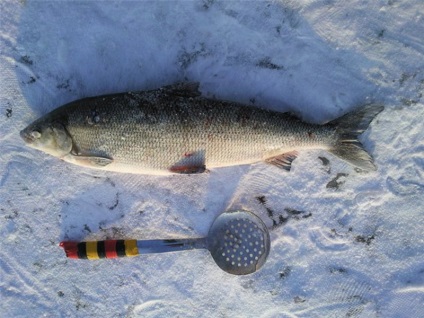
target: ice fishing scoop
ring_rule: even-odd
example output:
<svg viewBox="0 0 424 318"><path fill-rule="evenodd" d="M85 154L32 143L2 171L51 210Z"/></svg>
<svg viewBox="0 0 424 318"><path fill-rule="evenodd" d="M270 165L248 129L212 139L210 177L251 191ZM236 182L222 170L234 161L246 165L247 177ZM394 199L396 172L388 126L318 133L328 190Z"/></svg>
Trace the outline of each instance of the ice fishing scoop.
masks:
<svg viewBox="0 0 424 318"><path fill-rule="evenodd" d="M150 253L159 253L204 248L209 250L217 265L223 270L231 274L244 275L257 271L266 261L270 248L270 239L268 229L259 217L250 212L242 210L224 212L216 218L211 227L207 237L201 238L175 239L143 240L117 240L74 242L61 242L59 246L63 247L68 258L87 259L112 258L131 256Z"/></svg>

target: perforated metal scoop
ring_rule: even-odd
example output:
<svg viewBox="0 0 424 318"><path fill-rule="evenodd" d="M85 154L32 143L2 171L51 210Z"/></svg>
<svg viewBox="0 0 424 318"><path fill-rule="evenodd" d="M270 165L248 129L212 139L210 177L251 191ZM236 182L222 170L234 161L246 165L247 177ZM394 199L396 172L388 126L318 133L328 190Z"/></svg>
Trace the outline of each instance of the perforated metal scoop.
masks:
<svg viewBox="0 0 424 318"><path fill-rule="evenodd" d="M63 242L59 245L64 248L67 257L71 258L86 259L113 258L119 257L134 256L141 254L170 252L175 251L201 248L205 248L209 250L217 265L223 270L231 274L244 275L257 271L266 261L270 248L269 231L259 217L248 211L239 210L225 212L216 218L211 227L207 237L203 238L181 239L147 240L114 240L83 242Z"/></svg>
<svg viewBox="0 0 424 318"><path fill-rule="evenodd" d="M222 214L216 218L209 231L207 239L207 247L218 266L225 271L232 274L243 275L252 273L259 269L265 262L269 253L270 247L270 240L268 230L263 222L257 216L250 212L244 211L236 211L232 212L227 212Z"/></svg>

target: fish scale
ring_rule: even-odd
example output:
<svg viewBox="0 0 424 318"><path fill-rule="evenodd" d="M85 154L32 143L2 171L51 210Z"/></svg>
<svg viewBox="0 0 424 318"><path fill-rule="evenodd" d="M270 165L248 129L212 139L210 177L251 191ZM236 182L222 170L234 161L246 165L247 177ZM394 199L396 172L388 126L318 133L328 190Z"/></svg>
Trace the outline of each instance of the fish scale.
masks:
<svg viewBox="0 0 424 318"><path fill-rule="evenodd" d="M296 156L295 150L317 148L328 150L357 166L367 169L373 169L372 159L362 148L356 138L358 134L365 130L371 120L382 108L378 106L367 107L353 114L325 125L319 125L306 123L286 113L281 113L228 101L209 99L200 96L197 83L181 83L149 91L132 92L82 99L63 106L39 119L22 131L21 135L29 145L73 163L94 168L124 172L162 174L171 172L194 173L217 167L254 163L262 160L287 169ZM338 128L340 123L343 131ZM345 153L348 149L352 154ZM40 138L33 138L34 134Z"/></svg>

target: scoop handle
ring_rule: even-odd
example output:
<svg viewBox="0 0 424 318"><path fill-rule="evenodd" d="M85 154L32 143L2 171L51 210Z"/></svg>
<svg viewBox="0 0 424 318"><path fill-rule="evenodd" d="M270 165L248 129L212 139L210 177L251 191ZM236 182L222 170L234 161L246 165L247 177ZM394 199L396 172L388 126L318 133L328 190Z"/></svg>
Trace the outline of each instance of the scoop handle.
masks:
<svg viewBox="0 0 424 318"><path fill-rule="evenodd" d="M65 241L60 243L60 245L64 250L68 258L81 259L90 259L111 258L126 257L139 255L139 253L136 240L106 240L104 241L91 241L83 242Z"/></svg>
<svg viewBox="0 0 424 318"><path fill-rule="evenodd" d="M68 258L81 259L89 259L112 258L137 256L141 254L160 253L203 248L207 248L206 238L191 238L189 239L175 239L153 240L116 240L94 241L86 241L82 242L66 241L61 242L59 246L63 248Z"/></svg>

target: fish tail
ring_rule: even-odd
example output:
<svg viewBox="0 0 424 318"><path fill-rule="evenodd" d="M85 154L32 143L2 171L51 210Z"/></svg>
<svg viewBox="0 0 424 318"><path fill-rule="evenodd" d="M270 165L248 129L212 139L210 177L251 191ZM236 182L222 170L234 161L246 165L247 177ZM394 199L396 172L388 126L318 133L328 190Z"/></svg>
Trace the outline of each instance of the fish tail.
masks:
<svg viewBox="0 0 424 318"><path fill-rule="evenodd" d="M357 167L368 171L377 169L373 162L372 158L363 147L357 137L364 132L375 117L378 114L385 108L381 105L372 104L347 114L329 123L337 126L336 132L338 135L338 139L334 147L329 151L333 154Z"/></svg>

